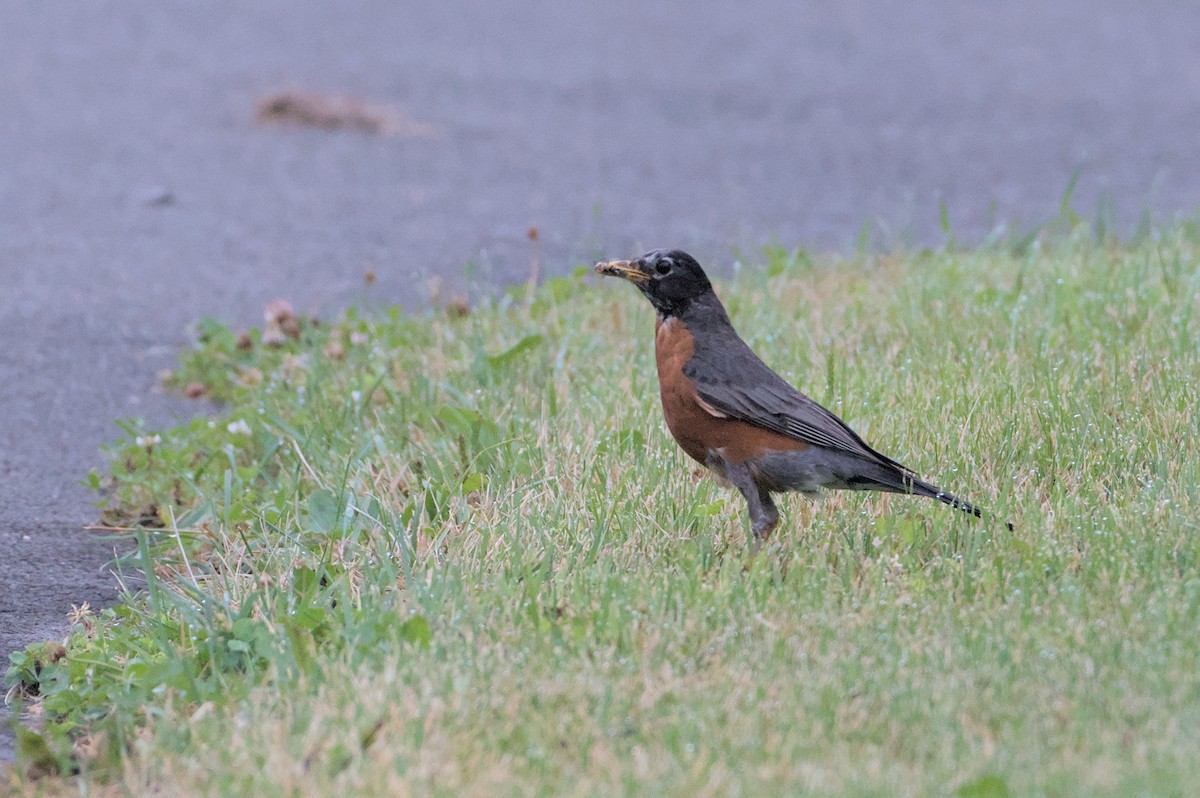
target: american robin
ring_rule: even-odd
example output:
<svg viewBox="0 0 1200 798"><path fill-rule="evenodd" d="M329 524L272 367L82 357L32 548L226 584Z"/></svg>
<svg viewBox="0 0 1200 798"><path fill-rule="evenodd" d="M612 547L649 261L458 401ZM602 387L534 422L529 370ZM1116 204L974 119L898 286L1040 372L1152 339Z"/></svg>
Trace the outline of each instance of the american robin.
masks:
<svg viewBox="0 0 1200 798"><path fill-rule="evenodd" d="M921 479L915 472L872 448L836 415L800 392L769 368L738 335L704 271L695 259L680 250L654 250L634 260L603 261L596 264L597 273L620 277L633 283L657 310L655 349L662 404L668 429L685 453L739 490L747 502L755 549L765 541L780 520L771 493L795 491L814 496L822 489L874 490L930 497L979 518L980 509Z"/></svg>

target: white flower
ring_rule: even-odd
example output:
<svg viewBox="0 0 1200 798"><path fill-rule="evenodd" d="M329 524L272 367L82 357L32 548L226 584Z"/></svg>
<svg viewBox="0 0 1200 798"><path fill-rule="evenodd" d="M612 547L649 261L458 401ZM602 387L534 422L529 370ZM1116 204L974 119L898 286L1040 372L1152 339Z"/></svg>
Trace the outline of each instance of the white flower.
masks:
<svg viewBox="0 0 1200 798"><path fill-rule="evenodd" d="M238 420L227 425L227 429L231 434L250 435L251 433L251 429L247 422L243 419L238 419Z"/></svg>
<svg viewBox="0 0 1200 798"><path fill-rule="evenodd" d="M361 391L355 390L351 392L351 398L354 403L357 404L361 401L362 397Z"/></svg>
<svg viewBox="0 0 1200 798"><path fill-rule="evenodd" d="M135 444L139 447L147 448L159 443L163 440L159 434L154 434L147 436L137 436L135 439Z"/></svg>

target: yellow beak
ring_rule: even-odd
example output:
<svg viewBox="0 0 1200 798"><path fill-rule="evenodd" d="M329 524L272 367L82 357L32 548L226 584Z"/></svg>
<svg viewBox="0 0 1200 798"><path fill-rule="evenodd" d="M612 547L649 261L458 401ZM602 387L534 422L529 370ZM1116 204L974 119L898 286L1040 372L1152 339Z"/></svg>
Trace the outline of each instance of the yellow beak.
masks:
<svg viewBox="0 0 1200 798"><path fill-rule="evenodd" d="M628 260L611 260L596 262L595 271L599 274L609 276L616 276L636 283L645 282L650 279L648 274L636 267Z"/></svg>

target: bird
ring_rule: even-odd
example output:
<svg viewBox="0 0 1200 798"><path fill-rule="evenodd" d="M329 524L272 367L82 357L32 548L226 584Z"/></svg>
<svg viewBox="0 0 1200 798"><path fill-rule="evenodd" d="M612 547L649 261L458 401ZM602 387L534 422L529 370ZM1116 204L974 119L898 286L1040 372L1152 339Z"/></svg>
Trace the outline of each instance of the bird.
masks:
<svg viewBox="0 0 1200 798"><path fill-rule="evenodd" d="M695 258L683 251L657 249L631 260L604 260L595 264L597 274L622 278L636 286L656 311L655 354L662 406L667 428L684 452L717 476L719 483L736 488L747 503L753 550L757 551L781 521L772 494L794 491L814 497L823 489L870 490L929 497L976 517L983 517L980 508L922 479L916 472L871 447L839 417L795 388L773 370L739 336L705 272Z"/></svg>

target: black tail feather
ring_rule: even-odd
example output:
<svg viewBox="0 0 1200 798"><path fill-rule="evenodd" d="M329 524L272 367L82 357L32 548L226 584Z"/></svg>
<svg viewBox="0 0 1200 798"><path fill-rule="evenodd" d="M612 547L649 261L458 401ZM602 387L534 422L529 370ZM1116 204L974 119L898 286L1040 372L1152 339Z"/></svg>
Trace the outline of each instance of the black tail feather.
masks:
<svg viewBox="0 0 1200 798"><path fill-rule="evenodd" d="M905 480L906 491L915 495L935 499L956 509L981 519L983 518L983 513L980 508L941 489L936 486L922 480L910 477ZM1011 522L1005 522L1007 529L1012 532L1014 528Z"/></svg>
<svg viewBox="0 0 1200 798"><path fill-rule="evenodd" d="M852 489L865 490L875 490L920 496L934 499L977 518L984 519L984 512L977 506L921 479L915 473L896 462L882 457L878 460L871 462L855 461L852 473L844 476L844 486ZM1014 528L1011 522L1005 522L1011 532Z"/></svg>

